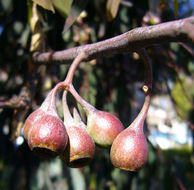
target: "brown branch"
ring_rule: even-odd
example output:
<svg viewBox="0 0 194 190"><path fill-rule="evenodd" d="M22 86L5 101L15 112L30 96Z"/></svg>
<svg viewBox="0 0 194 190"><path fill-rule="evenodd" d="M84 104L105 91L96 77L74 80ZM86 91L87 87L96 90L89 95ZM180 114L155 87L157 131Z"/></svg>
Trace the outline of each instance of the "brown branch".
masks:
<svg viewBox="0 0 194 190"><path fill-rule="evenodd" d="M181 180L181 179L176 176L176 174L174 174L175 181L176 181L180 189L181 190L186 190L186 189Z"/></svg>
<svg viewBox="0 0 194 190"><path fill-rule="evenodd" d="M9 108L13 109L24 108L26 107L26 102L22 99L24 98L19 97L16 97L12 98L10 100L4 101L0 101L0 108Z"/></svg>
<svg viewBox="0 0 194 190"><path fill-rule="evenodd" d="M182 42L178 43L189 53L194 57L194 52L193 48L190 47L186 44Z"/></svg>
<svg viewBox="0 0 194 190"><path fill-rule="evenodd" d="M194 16L187 18L155 25L136 28L132 30L118 36L99 42L91 44L76 47L65 50L53 52L43 52L45 53L35 52L32 56L34 61L44 64L49 62L54 61L62 63L72 61L80 52L84 51L87 56L86 60L90 60L96 58L115 54L124 53L131 51L135 51L141 48L143 48L157 44L172 42L187 42L194 43Z"/></svg>
<svg viewBox="0 0 194 190"><path fill-rule="evenodd" d="M23 109L27 107L28 107L29 103L29 98L26 94L22 93L24 94L20 94L19 96L11 98L11 99L3 101L0 101L0 108L4 108L17 109ZM24 89L20 90L23 91L24 91Z"/></svg>

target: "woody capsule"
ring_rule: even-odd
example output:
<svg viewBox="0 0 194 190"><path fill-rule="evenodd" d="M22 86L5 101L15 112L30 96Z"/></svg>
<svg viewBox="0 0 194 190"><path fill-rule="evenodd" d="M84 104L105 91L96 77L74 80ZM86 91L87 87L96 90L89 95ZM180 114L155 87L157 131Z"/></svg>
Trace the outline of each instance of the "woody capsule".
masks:
<svg viewBox="0 0 194 190"><path fill-rule="evenodd" d="M115 116L110 113L103 111L97 109L81 98L72 85L71 85L69 89L69 90L77 101L81 104L85 111L87 116L87 130L94 140L96 144L102 147L110 147L116 137L124 128L120 120Z"/></svg>
<svg viewBox="0 0 194 190"><path fill-rule="evenodd" d="M57 114L55 102L55 96L58 89L59 84L52 90L51 90L42 104L36 111L32 112L26 120L24 126L24 131L23 131L25 139L27 140L28 144L32 151L42 157L48 158L52 158L55 157L60 154L64 151L67 145L68 139L67 133L64 124Z"/></svg>
<svg viewBox="0 0 194 190"><path fill-rule="evenodd" d="M136 171L143 167L147 160L148 154L148 146L146 138L143 129L144 122L148 111L150 100L150 95L146 93L145 101L142 108L140 112L136 118L131 124L131 125L121 132L115 139L111 147L110 154L111 161L114 166L121 169L129 171Z"/></svg>
<svg viewBox="0 0 194 190"><path fill-rule="evenodd" d="M73 115L74 117L72 118L71 114L68 107L66 100L67 91L64 91L63 96L63 102L64 120L65 126L68 134L68 138L69 138L67 147L64 152L60 156L61 160L63 161L64 165L74 168L83 167L89 164L94 155L95 151L95 144L92 138L87 131L86 128L85 124L81 121L79 114L75 108L74 109Z"/></svg>

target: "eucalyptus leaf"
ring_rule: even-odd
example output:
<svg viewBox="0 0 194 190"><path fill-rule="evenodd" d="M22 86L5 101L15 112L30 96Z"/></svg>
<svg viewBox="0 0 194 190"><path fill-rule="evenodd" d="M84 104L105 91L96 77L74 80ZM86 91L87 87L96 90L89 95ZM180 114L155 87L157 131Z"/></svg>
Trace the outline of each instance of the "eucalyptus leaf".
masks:
<svg viewBox="0 0 194 190"><path fill-rule="evenodd" d="M67 19L64 27L64 31L63 32L67 31L67 30L75 21L80 14L85 8L87 4L88 0L74 0L72 4L70 12Z"/></svg>
<svg viewBox="0 0 194 190"><path fill-rule="evenodd" d="M45 9L52 11L54 14L55 12L55 10L53 6L52 0L33 0L34 2Z"/></svg>
<svg viewBox="0 0 194 190"><path fill-rule="evenodd" d="M65 17L69 14L72 3L73 0L51 0L53 4L54 7L58 10L61 15Z"/></svg>
<svg viewBox="0 0 194 190"><path fill-rule="evenodd" d="M45 47L44 34L42 30L41 24L39 24L43 22L43 18L41 14L40 13L37 8L37 4L33 4L32 16L30 22L31 29L32 33L30 49L30 51L36 51L41 50Z"/></svg>
<svg viewBox="0 0 194 190"><path fill-rule="evenodd" d="M107 12L107 17L108 21L110 21L114 19L116 17L120 3L120 0L108 0L107 3L107 8L106 6Z"/></svg>

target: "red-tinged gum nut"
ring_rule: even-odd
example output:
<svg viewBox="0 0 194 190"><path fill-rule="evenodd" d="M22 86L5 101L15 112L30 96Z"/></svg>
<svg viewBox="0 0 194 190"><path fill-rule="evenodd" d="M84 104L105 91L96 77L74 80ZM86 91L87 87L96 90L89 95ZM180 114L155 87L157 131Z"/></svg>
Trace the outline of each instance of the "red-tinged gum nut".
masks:
<svg viewBox="0 0 194 190"><path fill-rule="evenodd" d="M39 156L49 158L55 157L60 154L64 151L67 145L68 140L68 136L64 125L60 118L58 117L47 114L45 114L38 120L32 125L34 125L28 138L28 143L32 151L39 155Z"/></svg>
<svg viewBox="0 0 194 190"><path fill-rule="evenodd" d="M110 156L112 164L116 167L125 170L132 171L136 171L143 167L147 160L148 152L148 147L145 135L134 130L130 130L127 128L118 135L114 141L111 148Z"/></svg>
<svg viewBox="0 0 194 190"><path fill-rule="evenodd" d="M30 133L32 128L33 128L35 122L39 120L44 114L45 116L45 112L41 109L40 108L36 110L29 115L24 124L24 129L23 131L24 137L27 141L28 139L28 137Z"/></svg>
<svg viewBox="0 0 194 190"><path fill-rule="evenodd" d="M83 167L89 164L89 163L93 157L95 152L95 146L94 142L92 138L86 130L86 128L77 126L71 126L66 128L69 138L68 148L65 151L61 158L64 162L64 164L70 167L74 168Z"/></svg>
<svg viewBox="0 0 194 190"><path fill-rule="evenodd" d="M97 144L100 146L105 147L111 146L113 142L116 137L124 128L120 120L115 116L110 113L102 111L96 110L89 114L87 124L87 129L89 133Z"/></svg>
<svg viewBox="0 0 194 190"><path fill-rule="evenodd" d="M146 139L143 130L144 123L148 110L150 101L150 97L148 94L145 98L144 104L140 112L136 118L130 125L130 126L120 133L115 139L113 143L111 148L110 155L111 161L114 166L123 170L136 171L143 167L147 160L148 154L148 147Z"/></svg>

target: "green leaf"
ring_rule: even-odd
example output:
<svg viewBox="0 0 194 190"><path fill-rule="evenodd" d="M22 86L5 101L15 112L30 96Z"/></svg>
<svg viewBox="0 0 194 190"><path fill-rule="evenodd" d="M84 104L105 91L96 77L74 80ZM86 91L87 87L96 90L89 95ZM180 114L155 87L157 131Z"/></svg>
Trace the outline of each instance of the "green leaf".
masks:
<svg viewBox="0 0 194 190"><path fill-rule="evenodd" d="M54 7L58 10L61 15L65 17L69 14L72 3L73 0L51 0Z"/></svg>
<svg viewBox="0 0 194 190"><path fill-rule="evenodd" d="M33 0L34 2L45 9L52 11L54 14L55 12L55 10L53 6L52 0Z"/></svg>
<svg viewBox="0 0 194 190"><path fill-rule="evenodd" d="M75 21L80 14L85 8L87 4L88 0L74 0L72 4L71 9L65 24L64 31L62 32L65 32Z"/></svg>
<svg viewBox="0 0 194 190"><path fill-rule="evenodd" d="M192 105L190 101L191 98L191 100L193 99L194 91L194 87L192 82L184 76L181 77L183 77L180 82L178 79L177 79L174 84L174 86L172 90L172 96L175 101L177 109L180 114L181 115L185 118L188 118L189 116L189 114L192 109ZM186 91L184 91L183 88L186 89L188 90Z"/></svg>
<svg viewBox="0 0 194 190"><path fill-rule="evenodd" d="M6 11L8 11L11 7L12 9L12 1L10 0L2 0L1 3L2 8Z"/></svg>
<svg viewBox="0 0 194 190"><path fill-rule="evenodd" d="M108 21L110 21L114 19L116 17L120 3L120 0L108 0L106 8L107 12L107 17Z"/></svg>

